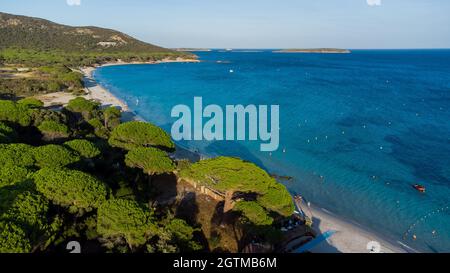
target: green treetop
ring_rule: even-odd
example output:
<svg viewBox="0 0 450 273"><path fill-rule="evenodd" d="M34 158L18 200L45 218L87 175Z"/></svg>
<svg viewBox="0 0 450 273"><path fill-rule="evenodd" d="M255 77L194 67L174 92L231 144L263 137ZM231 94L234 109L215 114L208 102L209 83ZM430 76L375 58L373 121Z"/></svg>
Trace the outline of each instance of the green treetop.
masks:
<svg viewBox="0 0 450 273"><path fill-rule="evenodd" d="M36 161L36 165L42 168L49 167L63 167L76 162L80 160L79 156L74 152L68 149L63 146L51 144L48 145L37 147L33 149L33 154Z"/></svg>
<svg viewBox="0 0 450 273"><path fill-rule="evenodd" d="M269 216L268 215L264 208L257 203L258 202L250 201L251 202L243 201L239 201L232 210L239 211L251 222L251 223L264 226L266 225L270 225L273 223L273 219Z"/></svg>
<svg viewBox="0 0 450 273"><path fill-rule="evenodd" d="M107 128L113 128L119 125L120 124L121 112L117 107L112 106L103 110L104 120L104 127Z"/></svg>
<svg viewBox="0 0 450 273"><path fill-rule="evenodd" d="M32 249L31 244L27 236L25 231L19 226L11 222L7 221L0 221L0 253L29 253Z"/></svg>
<svg viewBox="0 0 450 273"><path fill-rule="evenodd" d="M44 103L41 101L37 99L32 97L27 97L29 98L25 98L18 101L17 104L26 106L27 107L31 109L34 108L40 108L44 106Z"/></svg>
<svg viewBox="0 0 450 273"><path fill-rule="evenodd" d="M77 140L72 140L64 143L64 147L65 146L74 151L78 153L81 157L89 159L92 158L97 157L101 153L99 149L96 145L89 141L84 139L75 139Z"/></svg>
<svg viewBox="0 0 450 273"><path fill-rule="evenodd" d="M160 174L172 172L175 168L175 167L172 161L165 152L155 148L150 148L140 147L132 150L128 152L125 158L125 162L128 167L135 168L140 168L146 173L150 175Z"/></svg>
<svg viewBox="0 0 450 273"><path fill-rule="evenodd" d="M267 210L277 212L284 216L288 216L293 213L294 207L292 200L286 188L280 184L266 172L254 164L237 158L223 157L199 161L180 171L180 177L194 180L217 190L224 192L229 192L256 193L258 197L257 202Z"/></svg>
<svg viewBox="0 0 450 273"><path fill-rule="evenodd" d="M29 145L25 144L0 144L0 166L4 166L9 165L25 167L30 167L34 166L35 162L33 154L33 147Z"/></svg>
<svg viewBox="0 0 450 273"><path fill-rule="evenodd" d="M16 137L16 133L15 133L14 129L2 122L0 122L0 143L9 143L13 141Z"/></svg>
<svg viewBox="0 0 450 273"><path fill-rule="evenodd" d="M63 137L67 137L69 134L69 128L64 124L62 124L56 121L50 120L44 120L38 127L39 130L43 133L51 137L52 138Z"/></svg>
<svg viewBox="0 0 450 273"><path fill-rule="evenodd" d="M49 208L49 201L36 191L32 182L24 182L11 187L5 187L0 189L0 220L11 222L21 227L26 233L33 245L40 243L44 239L52 235L51 233L52 229L49 224L49 220L47 215Z"/></svg>
<svg viewBox="0 0 450 273"><path fill-rule="evenodd" d="M179 247L181 251L194 251L199 250L203 247L194 240L194 232L198 229L194 229L183 220L182 219L174 218L166 225L163 228L171 233L172 241Z"/></svg>
<svg viewBox="0 0 450 273"><path fill-rule="evenodd" d="M172 150L176 147L175 146L169 135L162 129L152 124L138 121L133 121L121 124L114 129L111 134L109 141L110 145L128 150L139 147L147 147L151 146L161 148Z"/></svg>
<svg viewBox="0 0 450 273"><path fill-rule="evenodd" d="M292 214L294 210L294 205L292 201L292 196L287 190L285 186L279 183L277 183L269 186L268 190L264 195L258 196L258 203L262 206L266 208L270 208L270 210L276 212L281 215L288 216Z"/></svg>
<svg viewBox="0 0 450 273"><path fill-rule="evenodd" d="M67 109L72 112L79 113L83 116L84 119L88 120L92 118L93 116L94 111L98 110L100 103L86 99L81 97L77 97L77 98L70 100L66 108Z"/></svg>
<svg viewBox="0 0 450 273"><path fill-rule="evenodd" d="M4 121L8 121L20 124L22 126L29 126L31 122L30 110L27 105L21 104L16 104L15 102L7 100L0 100L0 121L2 120Z"/></svg>
<svg viewBox="0 0 450 273"><path fill-rule="evenodd" d="M7 186L14 185L24 181L28 179L30 174L32 173L30 170L24 167L19 166L10 164L6 165L4 165L0 166L0 188Z"/></svg>
<svg viewBox="0 0 450 273"><path fill-rule="evenodd" d="M106 239L110 239L114 241L118 239L124 239L129 247L132 249L144 245L148 239L152 237L158 231L153 221L152 213L147 209L140 207L138 203L134 201L122 199L113 199L105 202L98 208L97 219L97 231L99 235Z"/></svg>
<svg viewBox="0 0 450 273"><path fill-rule="evenodd" d="M107 192L106 186L100 181L94 177L86 173L80 171L65 169L58 169L44 168L34 174L34 180L38 191L42 193L46 198L50 200L55 204L65 207L68 207L70 212L77 213L75 212L82 213L85 211L90 211L98 206L106 200Z"/></svg>

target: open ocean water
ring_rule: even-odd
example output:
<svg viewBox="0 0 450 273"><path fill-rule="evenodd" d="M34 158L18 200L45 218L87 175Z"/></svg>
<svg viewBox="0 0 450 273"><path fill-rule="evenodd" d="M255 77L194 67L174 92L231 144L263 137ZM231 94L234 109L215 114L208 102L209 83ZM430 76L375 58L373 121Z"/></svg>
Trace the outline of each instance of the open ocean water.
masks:
<svg viewBox="0 0 450 273"><path fill-rule="evenodd" d="M300 193L316 205L367 227L395 241L399 241L421 251L434 252L450 252L450 146L450 50L356 50L349 54L285 54L268 51L216 51L209 52L196 52L202 63L172 63L156 65L132 65L101 67L93 75L101 84L127 103L139 116L164 128L169 132L174 119L170 117L171 108L179 103L193 106L193 96L202 96L204 105L249 104L280 105L280 149L271 154L259 151L259 142L232 141L212 142L184 141L178 144L209 156L223 155L238 156L256 163L272 173L294 177L293 181L285 182L290 191ZM413 188L412 184L423 184L428 189L424 195Z"/></svg>

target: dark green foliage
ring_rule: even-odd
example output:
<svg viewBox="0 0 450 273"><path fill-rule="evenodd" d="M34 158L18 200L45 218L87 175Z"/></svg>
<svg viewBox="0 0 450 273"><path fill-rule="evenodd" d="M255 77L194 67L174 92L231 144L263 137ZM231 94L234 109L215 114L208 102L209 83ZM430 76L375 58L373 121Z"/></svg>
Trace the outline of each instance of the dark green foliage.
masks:
<svg viewBox="0 0 450 273"><path fill-rule="evenodd" d="M13 97L22 96L30 96L38 94L53 92L64 91L70 91L74 88L82 85L82 83L74 84L70 82L64 82L60 79L48 77L16 77L18 78L4 79L0 79L0 94L8 94Z"/></svg>
<svg viewBox="0 0 450 273"><path fill-rule="evenodd" d="M106 200L107 190L104 184L94 177L86 173L80 171L65 169L61 169L43 168L34 175L34 180L38 191L42 193L47 199L51 200L54 204L69 208L69 211L73 213L82 213L98 207Z"/></svg>
<svg viewBox="0 0 450 273"><path fill-rule="evenodd" d="M151 146L171 150L175 148L175 146L169 135L162 129L152 124L138 121L131 121L119 125L113 130L109 139L109 143L114 147L117 147L129 150L139 147L147 147Z"/></svg>
<svg viewBox="0 0 450 273"><path fill-rule="evenodd" d="M287 216L291 215L294 209L294 205L292 201L292 196L287 190L285 186L279 183L270 185L266 193L258 197L258 203L262 206L268 208L272 211L276 212L281 215Z"/></svg>
<svg viewBox="0 0 450 273"><path fill-rule="evenodd" d="M250 201L252 202L240 201L235 205L234 209L235 211L239 211L252 223L258 225L270 225L273 223L273 219L269 216L268 215L264 208L261 206L256 202Z"/></svg>
<svg viewBox="0 0 450 273"><path fill-rule="evenodd" d="M172 161L167 155L166 153L162 151L155 148L150 148L140 147L132 150L127 153L125 160L126 165L132 168L137 168L141 169L146 173L150 175L160 174L172 172L175 168L175 167Z"/></svg>
<svg viewBox="0 0 450 273"><path fill-rule="evenodd" d="M45 232L48 227L47 213L49 209L49 201L33 189L33 184L28 182L24 182L11 187L5 187L0 189L0 218L1 220L13 222L22 227L33 240L34 241Z"/></svg>
<svg viewBox="0 0 450 273"><path fill-rule="evenodd" d="M70 90L78 89L83 87L83 76L80 72L76 72L64 66L60 65L56 65L52 66L43 66L39 67L38 71L41 77L47 78L51 79L53 84L55 84L54 88L59 90L48 90L51 91L58 91L63 88Z"/></svg>
<svg viewBox="0 0 450 273"><path fill-rule="evenodd" d="M94 134L98 137L104 139L108 139L109 137L109 131L103 124L99 118L93 118L88 121L89 125L93 127L94 129Z"/></svg>
<svg viewBox="0 0 450 273"><path fill-rule="evenodd" d="M0 253L29 253L32 249L31 244L29 240L25 231L19 226L11 222L7 221L0 221Z"/></svg>
<svg viewBox="0 0 450 273"><path fill-rule="evenodd" d="M259 167L252 163L243 161L241 159L228 157L218 157L211 159L203 160L191 165L191 166L180 173L181 176L183 176L198 180L206 185L212 186L217 189L223 191L228 191L230 190L246 192L253 192L262 194L266 193L269 186L270 185L277 183L272 177Z"/></svg>
<svg viewBox="0 0 450 273"><path fill-rule="evenodd" d="M16 133L15 133L14 129L2 122L0 122L0 143L9 143L13 141L16 137Z"/></svg>
<svg viewBox="0 0 450 273"><path fill-rule="evenodd" d="M64 147L65 146L74 151L79 155L84 158L90 159L91 158L97 157L101 152L97 146L91 142L87 140L81 139L75 139L77 140L72 140L64 143Z"/></svg>
<svg viewBox="0 0 450 273"><path fill-rule="evenodd" d="M34 148L33 151L34 158L36 161L36 165L42 168L51 167L63 167L76 162L80 160L80 157L74 152L62 146L50 144L51 145L47 145Z"/></svg>
<svg viewBox="0 0 450 273"><path fill-rule="evenodd" d="M18 101L17 103L25 106L31 109L34 108L39 108L44 106L44 103L41 101L37 99L30 97L29 98L25 98Z"/></svg>
<svg viewBox="0 0 450 273"><path fill-rule="evenodd" d="M111 129L116 127L120 124L121 112L117 107L112 106L103 110L104 122L104 126L105 128L109 128Z"/></svg>
<svg viewBox="0 0 450 273"><path fill-rule="evenodd" d="M124 239L127 245L132 249L144 245L148 239L152 237L157 232L157 228L153 222L154 220L150 211L139 206L139 204L134 201L122 199L113 199L105 202L98 208L97 219L97 231L99 235L106 239L117 241L117 239Z"/></svg>
<svg viewBox="0 0 450 273"><path fill-rule="evenodd" d="M29 145L25 144L0 144L0 166L15 166L30 167L34 166L35 162L33 154L33 147Z"/></svg>
<svg viewBox="0 0 450 273"><path fill-rule="evenodd" d="M94 116L95 112L95 111L99 109L100 103L94 101L88 100L82 97L77 97L77 98L70 100L66 108L70 111L81 114L85 120L89 120L90 119Z"/></svg>
<svg viewBox="0 0 450 273"><path fill-rule="evenodd" d="M4 221L15 225L21 229L26 234L26 238L33 248L39 247L44 250L52 240L61 225L61 221L60 220L49 215L49 202L39 193L35 189L34 185L30 180L10 187L5 187L0 189L0 221Z"/></svg>
<svg viewBox="0 0 450 273"><path fill-rule="evenodd" d="M27 106L27 105L20 104L16 104L15 102L7 100L0 100L0 120L13 122L19 124L23 126L27 126L30 125L31 121L30 110Z"/></svg>
<svg viewBox="0 0 450 273"><path fill-rule="evenodd" d="M39 130L44 134L51 138L56 138L67 137L69 134L69 128L64 124L51 120L44 120L38 127Z"/></svg>
<svg viewBox="0 0 450 273"><path fill-rule="evenodd" d="M188 225L185 220L174 218L166 225L162 228L167 229L172 235L172 240L178 245L182 247L181 251L194 251L199 250L203 247L201 245L194 241L194 232L198 229L195 229Z"/></svg>
<svg viewBox="0 0 450 273"><path fill-rule="evenodd" d="M45 121L53 121L60 124L67 124L68 120L66 115L64 113L50 110L46 109L33 109L31 112L31 117L33 125L37 127L43 123Z"/></svg>
<svg viewBox="0 0 450 273"><path fill-rule="evenodd" d="M0 78L0 93L5 93L14 96L29 96L44 93L62 91L73 91L83 88L82 74L78 72L74 72L63 66L56 66L48 67L30 68L30 72L28 72L27 76L23 76L19 75L7 78ZM28 98L21 100L25 104L31 104L32 107L41 107L44 105L37 100L32 98Z"/></svg>
<svg viewBox="0 0 450 273"><path fill-rule="evenodd" d="M203 160L193 164L188 168L180 171L180 176L188 179L192 179L209 186L217 190L225 192L228 191L250 193L256 193L258 196L257 202L266 209L276 212L284 216L292 215L294 208L293 202L286 188L280 184L266 172L251 162L246 162L236 158L224 157L218 157L218 158Z"/></svg>
<svg viewBox="0 0 450 273"><path fill-rule="evenodd" d="M28 177L31 172L30 170L24 167L8 164L9 165L4 165L0 166L0 188L20 183L28 179Z"/></svg>
<svg viewBox="0 0 450 273"><path fill-rule="evenodd" d="M80 52L56 50L48 51L42 51L37 49L15 48L11 47L2 49L0 43L0 58L4 58L5 63L16 64L23 64L35 67L42 65L58 65L62 64L73 67L92 66L109 62L115 62L119 60L126 62L150 62L165 59L174 59L179 57L195 59L195 55L176 52L137 52L133 51L127 52L96 52L90 51Z"/></svg>

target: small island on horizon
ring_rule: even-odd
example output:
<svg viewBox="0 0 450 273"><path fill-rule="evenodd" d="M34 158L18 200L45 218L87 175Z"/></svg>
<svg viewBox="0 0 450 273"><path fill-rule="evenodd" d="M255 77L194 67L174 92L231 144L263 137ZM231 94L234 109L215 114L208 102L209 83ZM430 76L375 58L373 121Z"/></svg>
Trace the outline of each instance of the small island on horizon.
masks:
<svg viewBox="0 0 450 273"><path fill-rule="evenodd" d="M174 50L180 52L208 52L212 51L211 49L207 48L176 48L172 50Z"/></svg>
<svg viewBox="0 0 450 273"><path fill-rule="evenodd" d="M331 54L347 54L351 53L351 51L347 49L329 48L313 48L309 49L286 49L276 50L272 52L275 53L310 53Z"/></svg>

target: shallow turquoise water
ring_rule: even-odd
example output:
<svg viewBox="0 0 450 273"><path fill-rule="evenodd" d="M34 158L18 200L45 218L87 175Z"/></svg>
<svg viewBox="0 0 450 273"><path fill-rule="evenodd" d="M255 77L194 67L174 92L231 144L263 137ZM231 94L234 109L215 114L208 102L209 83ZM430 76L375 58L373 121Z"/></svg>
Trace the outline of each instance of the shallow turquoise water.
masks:
<svg viewBox="0 0 450 273"><path fill-rule="evenodd" d="M280 104L280 149L270 154L259 151L259 143L238 141L206 142L191 141L178 144L209 155L228 155L239 156L255 162L270 172L295 177L294 181L285 183L292 192L299 192L315 204L353 220L390 238L424 251L450 251L450 210L445 210L450 204L450 50L432 50L427 51L355 51L351 54L277 54L269 51L253 52L198 52L202 63L175 63L155 65L133 65L104 67L95 71L95 78L116 95L127 102L132 110L145 119L163 127L169 132L174 119L170 117L171 108L178 104L193 105L193 96L203 96L203 104L217 104L223 106L227 104ZM420 194L410 186L417 183L427 186L427 194ZM412 240L412 234L417 234L417 240Z"/></svg>

